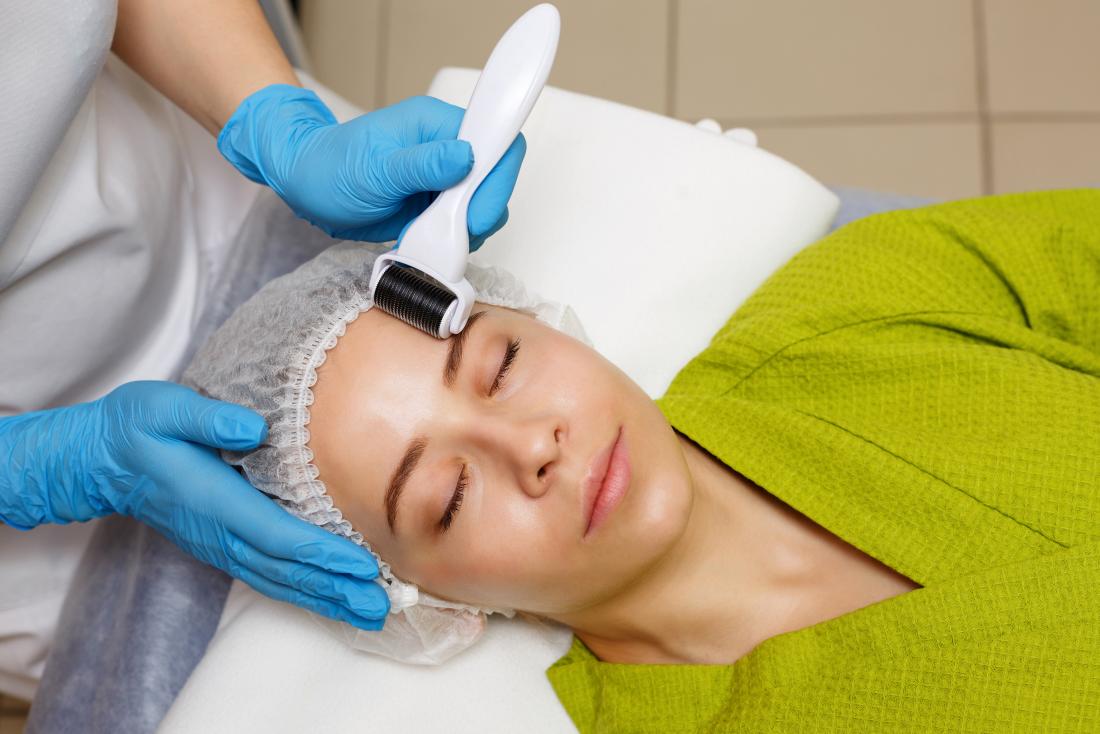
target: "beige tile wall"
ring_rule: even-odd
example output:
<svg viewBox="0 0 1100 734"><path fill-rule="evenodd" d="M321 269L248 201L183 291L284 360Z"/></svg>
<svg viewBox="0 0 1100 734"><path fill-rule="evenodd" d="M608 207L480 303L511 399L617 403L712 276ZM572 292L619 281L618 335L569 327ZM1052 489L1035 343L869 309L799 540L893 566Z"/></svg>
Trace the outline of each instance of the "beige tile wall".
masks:
<svg viewBox="0 0 1100 734"><path fill-rule="evenodd" d="M556 0L564 23L552 84L689 120L712 116L724 125L755 128L762 146L783 155L827 183L944 198L1100 183L1100 0ZM370 109L425 91L435 71L444 65L481 66L499 35L534 0L300 0L303 26L317 76L362 106Z"/></svg>

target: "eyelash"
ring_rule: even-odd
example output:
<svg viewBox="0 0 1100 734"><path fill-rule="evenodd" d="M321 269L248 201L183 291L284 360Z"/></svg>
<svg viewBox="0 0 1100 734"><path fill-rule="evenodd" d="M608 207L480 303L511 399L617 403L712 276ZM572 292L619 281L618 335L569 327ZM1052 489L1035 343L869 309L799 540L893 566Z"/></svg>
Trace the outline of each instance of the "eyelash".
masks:
<svg viewBox="0 0 1100 734"><path fill-rule="evenodd" d="M440 526L443 532L447 531L452 523L455 516L461 506L469 478L465 464L460 474L459 480L454 493L448 505L440 522Z"/></svg>
<svg viewBox="0 0 1100 734"><path fill-rule="evenodd" d="M501 386L504 379L511 367L518 353L521 341L517 338L509 340L503 360L498 374L489 390L489 395L492 396Z"/></svg>
<svg viewBox="0 0 1100 734"><path fill-rule="evenodd" d="M444 533L448 530L462 504L469 479L467 468L464 464L454 492L450 501L440 521L440 528ZM489 390L489 395L492 396L501 386L503 381L515 360L520 346L520 340L517 338L509 340L504 357L497 375Z"/></svg>

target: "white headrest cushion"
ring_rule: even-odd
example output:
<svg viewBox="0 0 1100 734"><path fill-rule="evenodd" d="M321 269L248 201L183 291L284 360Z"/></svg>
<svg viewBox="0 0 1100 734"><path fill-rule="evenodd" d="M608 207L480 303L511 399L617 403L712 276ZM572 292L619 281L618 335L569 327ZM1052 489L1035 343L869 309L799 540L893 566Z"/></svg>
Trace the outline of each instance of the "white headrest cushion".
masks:
<svg viewBox="0 0 1100 734"><path fill-rule="evenodd" d="M840 204L835 195L796 166L747 142L673 119L592 97L546 86L523 129L529 150L511 203L509 223L472 257L471 263L501 266L518 276L533 293L572 306L596 348L625 371L653 397L659 397L681 367L704 347L737 307L773 272L797 251L825 234ZM480 72L446 67L437 74L428 93L465 107ZM654 350L646 337L658 337L662 348Z"/></svg>

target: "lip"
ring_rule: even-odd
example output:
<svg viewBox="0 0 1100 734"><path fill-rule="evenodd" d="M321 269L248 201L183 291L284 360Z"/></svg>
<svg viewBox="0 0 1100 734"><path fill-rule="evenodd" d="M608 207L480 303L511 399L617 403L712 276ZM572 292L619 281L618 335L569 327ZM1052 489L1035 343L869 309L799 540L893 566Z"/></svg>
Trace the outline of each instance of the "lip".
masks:
<svg viewBox="0 0 1100 734"><path fill-rule="evenodd" d="M583 485L584 492L586 525L584 536L587 537L597 529L619 503L628 490L631 476L631 470L627 448L622 427L620 427L615 438L609 446L599 452L593 459Z"/></svg>

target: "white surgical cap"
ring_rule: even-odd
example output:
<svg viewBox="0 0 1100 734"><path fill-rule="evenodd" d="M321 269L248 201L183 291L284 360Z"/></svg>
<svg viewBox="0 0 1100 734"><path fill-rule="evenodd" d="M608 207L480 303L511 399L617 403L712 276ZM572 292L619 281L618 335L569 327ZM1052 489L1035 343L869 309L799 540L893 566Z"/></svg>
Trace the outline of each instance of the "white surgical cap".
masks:
<svg viewBox="0 0 1100 734"><path fill-rule="evenodd" d="M369 543L344 517L328 495L308 447L310 412L317 369L354 319L372 306L368 284L375 258L389 248L349 242L336 244L292 272L269 282L238 309L202 346L184 375L183 381L208 396L246 406L263 415L270 429L265 443L251 452L222 452L225 459L242 470L251 483L293 514L370 549ZM512 610L480 608L437 598L396 577L387 563L376 555L381 579L392 606L382 632L360 631L345 625L335 626L354 647L406 662L428 664L439 663L472 644L482 634L488 612L512 614ZM571 308L531 296L514 276L499 269L469 265L466 275L480 302L524 311L553 327L587 343L583 329Z"/></svg>

